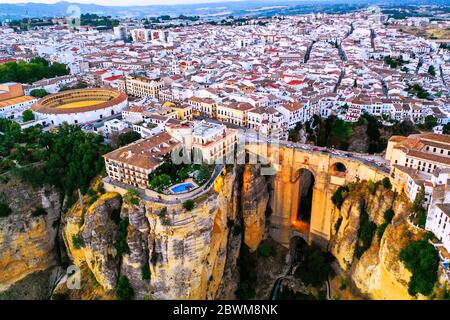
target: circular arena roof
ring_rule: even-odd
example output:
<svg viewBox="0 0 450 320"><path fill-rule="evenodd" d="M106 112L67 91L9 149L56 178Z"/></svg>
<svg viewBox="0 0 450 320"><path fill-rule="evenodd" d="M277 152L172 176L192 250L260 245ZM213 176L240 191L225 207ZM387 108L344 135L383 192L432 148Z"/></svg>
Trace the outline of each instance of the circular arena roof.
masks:
<svg viewBox="0 0 450 320"><path fill-rule="evenodd" d="M46 114L57 114L80 113L104 109L121 103L127 100L127 95L116 90L100 88L91 88L87 89L83 89L71 90L49 95L41 99L30 108L35 112Z"/></svg>

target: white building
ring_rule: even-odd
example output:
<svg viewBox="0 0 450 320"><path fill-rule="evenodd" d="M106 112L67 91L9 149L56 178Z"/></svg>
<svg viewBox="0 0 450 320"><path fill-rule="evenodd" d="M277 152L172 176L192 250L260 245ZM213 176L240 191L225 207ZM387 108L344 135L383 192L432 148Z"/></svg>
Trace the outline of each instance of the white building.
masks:
<svg viewBox="0 0 450 320"><path fill-rule="evenodd" d="M121 132L129 127L129 125L125 122L117 119L113 119L104 122L104 127L103 132L107 135L112 135L121 133Z"/></svg>

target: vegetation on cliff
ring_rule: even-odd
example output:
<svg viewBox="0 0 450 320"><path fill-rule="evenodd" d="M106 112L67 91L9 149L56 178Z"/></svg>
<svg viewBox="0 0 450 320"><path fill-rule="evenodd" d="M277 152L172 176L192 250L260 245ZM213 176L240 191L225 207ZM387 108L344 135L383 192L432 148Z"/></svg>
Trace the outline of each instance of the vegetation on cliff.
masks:
<svg viewBox="0 0 450 320"><path fill-rule="evenodd" d="M319 146L335 147L345 151L348 147L348 143L353 133L353 124L340 119L334 115L331 116L326 119L323 119L315 114L312 120L305 123L305 128L308 135L308 140L312 141ZM295 128L289 131L289 139L296 142L300 140L299 131L304 127L298 124Z"/></svg>
<svg viewBox="0 0 450 320"><path fill-rule="evenodd" d="M391 222L395 214L395 213L392 208L385 210L383 217L384 217L384 223L381 224L377 229L377 233L378 243L380 243L383 235L387 227Z"/></svg>
<svg viewBox="0 0 450 320"><path fill-rule="evenodd" d="M339 209L341 209L343 203L348 195L349 191L349 187L347 186L340 186L333 195L331 199L334 205Z"/></svg>
<svg viewBox="0 0 450 320"><path fill-rule="evenodd" d="M259 246L258 247L257 251L260 256L265 257L275 256L276 252L275 253L275 248L266 242L261 242Z"/></svg>
<svg viewBox="0 0 450 320"><path fill-rule="evenodd" d="M299 124L294 128L289 131L288 140L298 142L302 141L302 134L305 134L306 141L322 147L333 147L342 150L348 150L360 152L377 153L381 152L386 149L388 139L393 135L402 135L406 136L413 133L417 133L419 127L410 121L398 121L385 116L382 119L364 112L360 117L357 122L347 122L333 115L325 119L315 115L312 120L307 122L303 125ZM420 129L431 130L433 121L427 125L421 126ZM340 110L348 109L348 105L343 105Z"/></svg>
<svg viewBox="0 0 450 320"><path fill-rule="evenodd" d="M125 276L121 276L118 280L116 291L117 296L119 300L132 300L134 297L134 291L129 282L128 278Z"/></svg>
<svg viewBox="0 0 450 320"><path fill-rule="evenodd" d="M145 265L143 266L141 271L142 275L142 280L150 280L151 276L151 273L148 261L147 261Z"/></svg>
<svg viewBox="0 0 450 320"><path fill-rule="evenodd" d="M425 207L424 209L425 197L425 190L424 186L421 186L421 187L415 198L411 208L413 215L413 222L418 226L421 228L425 228L426 219L427 213Z"/></svg>
<svg viewBox="0 0 450 320"><path fill-rule="evenodd" d="M190 199L183 202L183 208L188 211L194 210L193 209L195 205L195 202L192 200Z"/></svg>
<svg viewBox="0 0 450 320"><path fill-rule="evenodd" d="M128 245L127 238L129 222L128 218L121 219L118 225L118 230L116 240L114 244L115 247L119 256L123 256L122 255L130 252L129 246Z"/></svg>
<svg viewBox="0 0 450 320"><path fill-rule="evenodd" d="M78 126L65 124L58 127L56 132L44 131L38 126L22 129L18 124L6 119L0 119L0 130L3 134L0 138L0 158L1 162L0 173L15 174L35 187L39 187L46 184L56 186L67 198L66 208L70 207L75 201L78 188L84 194L87 190L92 179L102 171L104 167L102 155L110 149L103 142L103 138L99 135L83 132Z"/></svg>
<svg viewBox="0 0 450 320"><path fill-rule="evenodd" d="M419 293L428 296L432 293L435 284L438 278L437 273L439 265L439 256L433 245L428 242L428 237L425 237L424 239L412 242L401 251L399 257L409 271L411 271L412 275L408 285L408 291L410 295L414 296Z"/></svg>
<svg viewBox="0 0 450 320"><path fill-rule="evenodd" d="M72 236L72 243L75 249L81 249L84 245L84 243L82 237L78 234Z"/></svg>
<svg viewBox="0 0 450 320"><path fill-rule="evenodd" d="M255 288L257 279L256 268L256 253L251 253L248 247L244 243L241 248L240 257L239 255L238 265L240 273L240 281L238 285L238 290L236 291L236 295L239 299L246 300L254 298L256 294Z"/></svg>
<svg viewBox="0 0 450 320"><path fill-rule="evenodd" d="M1 203L0 201L0 218L6 217L10 215L12 213L12 209L10 208L8 204L2 201Z"/></svg>
<svg viewBox="0 0 450 320"><path fill-rule="evenodd" d="M302 249L301 247L302 255L302 262L296 270L294 275L307 285L311 285L315 287L319 287L323 285L324 281L326 281L329 273L331 272L331 264L333 260L333 256L330 253L322 251L316 244L308 245L303 242Z"/></svg>
<svg viewBox="0 0 450 320"><path fill-rule="evenodd" d="M137 190L132 188L131 188L127 190L128 191L124 194L123 198L126 203L130 205L134 205L135 206L139 204L139 194Z"/></svg>

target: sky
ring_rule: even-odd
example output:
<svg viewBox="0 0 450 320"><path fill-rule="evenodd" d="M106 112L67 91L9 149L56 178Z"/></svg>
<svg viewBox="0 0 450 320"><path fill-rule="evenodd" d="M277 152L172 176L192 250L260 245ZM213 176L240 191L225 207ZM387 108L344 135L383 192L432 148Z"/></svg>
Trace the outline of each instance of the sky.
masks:
<svg viewBox="0 0 450 320"><path fill-rule="evenodd" d="M210 3L232 1L244 1L242 0L65 0L69 2L79 3L83 3L103 5L118 6L143 5L156 5L154 4L163 5L183 4L204 3ZM47 3L49 4L59 2L62 0L0 0L0 3L15 3L13 4L22 3L32 2L39 3Z"/></svg>

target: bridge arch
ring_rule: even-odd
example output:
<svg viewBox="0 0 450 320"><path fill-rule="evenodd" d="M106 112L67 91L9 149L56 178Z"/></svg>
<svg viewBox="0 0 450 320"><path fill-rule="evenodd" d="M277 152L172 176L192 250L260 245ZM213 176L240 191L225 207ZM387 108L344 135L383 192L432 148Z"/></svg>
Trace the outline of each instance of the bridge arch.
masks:
<svg viewBox="0 0 450 320"><path fill-rule="evenodd" d="M294 194L289 196L294 196L294 205L291 214L291 228L301 234L306 240L309 235L314 193L316 180L314 172L307 166L301 166L295 174L296 178L294 182L295 186Z"/></svg>
<svg viewBox="0 0 450 320"><path fill-rule="evenodd" d="M347 173L347 166L342 162L338 161L331 164L330 169L330 174L336 176L345 177Z"/></svg>

